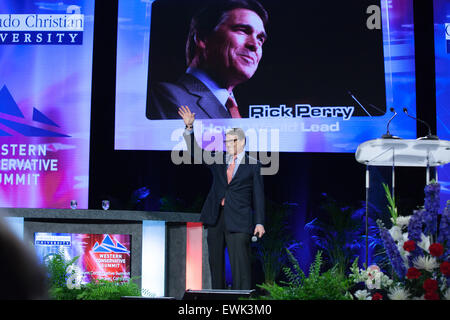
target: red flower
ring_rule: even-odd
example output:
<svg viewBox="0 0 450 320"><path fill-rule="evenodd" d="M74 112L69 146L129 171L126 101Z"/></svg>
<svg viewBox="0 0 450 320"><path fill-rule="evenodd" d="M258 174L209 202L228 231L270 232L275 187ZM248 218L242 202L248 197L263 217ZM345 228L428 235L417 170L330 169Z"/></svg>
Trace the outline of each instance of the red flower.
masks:
<svg viewBox="0 0 450 320"><path fill-rule="evenodd" d="M421 272L416 268L414 267L412 267L408 269L406 276L409 279L417 279L421 276Z"/></svg>
<svg viewBox="0 0 450 320"><path fill-rule="evenodd" d="M410 252L414 251L416 246L415 247L415 242L413 240L409 240L405 242L404 241L403 249L406 251Z"/></svg>
<svg viewBox="0 0 450 320"><path fill-rule="evenodd" d="M427 292L424 297L427 300L440 300L439 295L437 292Z"/></svg>
<svg viewBox="0 0 450 320"><path fill-rule="evenodd" d="M442 274L448 277L450 276L450 262L445 261L443 262L442 262L440 266L440 270Z"/></svg>
<svg viewBox="0 0 450 320"><path fill-rule="evenodd" d="M429 248L430 254L435 257L437 257L441 256L444 252L444 247L439 243L433 243Z"/></svg>
<svg viewBox="0 0 450 320"><path fill-rule="evenodd" d="M423 284L423 287L427 293L434 292L438 289L438 284L436 280L432 279L426 279Z"/></svg>
<svg viewBox="0 0 450 320"><path fill-rule="evenodd" d="M383 296L379 293L377 292L373 294L372 299L373 300L382 300Z"/></svg>

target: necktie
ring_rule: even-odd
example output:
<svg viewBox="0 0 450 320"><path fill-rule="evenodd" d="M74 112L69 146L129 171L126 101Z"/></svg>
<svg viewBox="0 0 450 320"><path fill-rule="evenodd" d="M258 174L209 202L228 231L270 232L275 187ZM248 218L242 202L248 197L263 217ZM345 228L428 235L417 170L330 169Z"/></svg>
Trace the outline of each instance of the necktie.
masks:
<svg viewBox="0 0 450 320"><path fill-rule="evenodd" d="M234 155L232 160L227 169L227 177L228 185L231 182L235 166L235 161L237 157L238 156Z"/></svg>
<svg viewBox="0 0 450 320"><path fill-rule="evenodd" d="M225 104L230 113L233 119L234 118L241 118L241 116L239 112L237 104L234 98L230 96L226 102L226 104Z"/></svg>
<svg viewBox="0 0 450 320"><path fill-rule="evenodd" d="M235 166L235 161L237 157L238 156L234 155L232 160L227 169L227 180L228 184L230 183L232 179ZM225 198L223 198L221 202L221 205L224 206L225 200Z"/></svg>

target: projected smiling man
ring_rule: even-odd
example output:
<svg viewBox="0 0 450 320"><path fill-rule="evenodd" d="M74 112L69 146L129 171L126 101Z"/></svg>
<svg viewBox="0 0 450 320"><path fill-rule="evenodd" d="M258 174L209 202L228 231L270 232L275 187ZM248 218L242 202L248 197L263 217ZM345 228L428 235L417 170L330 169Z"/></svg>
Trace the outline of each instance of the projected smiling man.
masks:
<svg viewBox="0 0 450 320"><path fill-rule="evenodd" d="M195 113L191 112L188 106L181 106L178 113L184 121L186 128L184 136L189 151L196 161L198 156L207 153L214 153L215 162L208 165L213 177L213 183L201 211L200 220L207 229L207 237L212 289L225 289L225 247L227 247L232 273L232 288L236 290L251 290L251 250L250 241L252 234L261 238L264 234L265 205L263 179L261 173L261 163L250 157L244 150L246 140L244 131L239 128L234 128L227 131L225 141L226 152L213 152L201 150L194 136L193 124L195 119ZM212 154L206 156L212 159Z"/></svg>
<svg viewBox="0 0 450 320"><path fill-rule="evenodd" d="M153 86L149 98L149 119L178 119L178 108L182 105L188 105L198 119L233 118L242 118L232 90L238 85L252 78L257 69L263 53L263 45L267 37L265 26L268 20L268 14L261 4L255 0L216 0L192 18L186 48L187 72L175 83L158 83Z"/></svg>

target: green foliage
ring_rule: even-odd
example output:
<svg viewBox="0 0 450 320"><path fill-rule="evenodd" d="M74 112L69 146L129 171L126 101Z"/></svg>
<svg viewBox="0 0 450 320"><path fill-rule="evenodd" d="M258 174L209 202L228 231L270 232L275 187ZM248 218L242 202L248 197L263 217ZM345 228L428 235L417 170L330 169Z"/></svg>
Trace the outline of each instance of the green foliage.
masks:
<svg viewBox="0 0 450 320"><path fill-rule="evenodd" d="M276 283L265 283L258 286L267 291L268 295L259 298L263 300L350 300L351 296L348 290L350 287L350 283L348 279L334 267L325 272L321 273L322 261L322 252L318 251L314 261L311 265L308 276L305 275L292 253L287 250L288 255L293 267L285 267L283 270L289 282L281 282L285 286L281 286Z"/></svg>
<svg viewBox="0 0 450 320"><path fill-rule="evenodd" d="M288 280L287 284L288 283L295 286L301 286L304 281L306 277L297 260L292 253L288 250L286 250L290 263L291 261L292 267L284 267L283 270ZM320 263L321 265L321 251L317 253L315 263ZM312 269L313 264L311 264L310 268Z"/></svg>
<svg viewBox="0 0 450 320"><path fill-rule="evenodd" d="M359 263L359 257L356 257L356 258L352 264L352 265L350 268L349 280L354 283L358 282L359 278L360 271L358 261Z"/></svg>
<svg viewBox="0 0 450 320"><path fill-rule="evenodd" d="M383 183L382 185L385 191L386 196L388 203L388 207L389 213L390 213L392 218L392 222L395 224L397 223L398 213L397 208L395 203L395 199L393 198L387 185L388 184Z"/></svg>
<svg viewBox="0 0 450 320"><path fill-rule="evenodd" d="M54 253L46 256L44 261L48 272L48 278L50 287L49 294L51 299L56 300L117 300L124 296L141 296L141 291L133 280L126 281L122 279L118 279L113 281L101 280L95 280L87 284L83 284L78 288L68 289L67 282L69 277L73 275L75 271L71 266L75 264L79 257L76 257L70 260L66 260L62 253ZM71 268L73 270L68 272Z"/></svg>
<svg viewBox="0 0 450 320"><path fill-rule="evenodd" d="M63 253L52 253L45 256L44 260L48 273L48 280L50 288L50 297L59 300L70 300L75 299L78 294L79 289L69 290L67 287L67 281L74 271L68 272L69 267L75 264L79 257L76 257L70 260L66 260L63 255Z"/></svg>
<svg viewBox="0 0 450 320"><path fill-rule="evenodd" d="M67 271L68 267L74 264L78 260L78 256L68 261L64 259L63 255L60 253L52 253L45 256L44 260L48 270L49 280L51 286L62 286L66 284L67 277L71 275Z"/></svg>
<svg viewBox="0 0 450 320"><path fill-rule="evenodd" d="M330 266L338 265L342 273L347 269L356 254L358 254L363 243L364 228L361 208L357 209L349 206L344 206L330 197L325 197L319 208L321 218L316 218L305 225L305 230L309 232L313 241L323 252Z"/></svg>
<svg viewBox="0 0 450 320"><path fill-rule="evenodd" d="M128 281L124 281L123 279L119 279L114 281L103 280L101 279L99 280L95 280L83 286L80 294L78 294L77 299L84 300L118 300L124 296L140 296L140 290L136 284L132 280Z"/></svg>
<svg viewBox="0 0 450 320"><path fill-rule="evenodd" d="M266 233L262 239L255 244L256 248L256 258L260 260L264 273L266 283L273 283L278 275L280 274L282 265L288 261L288 257L286 253L285 248L292 250L300 247L300 243L294 240L294 236L289 227L287 218L292 211L289 204L277 204L267 199L266 204L266 214L265 229L271 231Z"/></svg>
<svg viewBox="0 0 450 320"><path fill-rule="evenodd" d="M78 296L84 291L80 288L80 289L73 288L75 289L70 289L66 286L65 285L61 287L59 287L55 286L50 288L50 292L49 293L50 299L55 300L78 300Z"/></svg>

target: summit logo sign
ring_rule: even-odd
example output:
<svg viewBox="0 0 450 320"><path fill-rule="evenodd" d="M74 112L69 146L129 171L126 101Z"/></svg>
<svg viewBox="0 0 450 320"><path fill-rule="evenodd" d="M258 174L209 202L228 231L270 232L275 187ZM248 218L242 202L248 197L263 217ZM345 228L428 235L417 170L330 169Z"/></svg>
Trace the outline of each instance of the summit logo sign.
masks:
<svg viewBox="0 0 450 320"><path fill-rule="evenodd" d="M76 6L69 6L67 9L68 14L37 14L33 13L27 14L0 14L0 45L82 45L84 28L85 23L83 14L80 14L80 7Z"/></svg>
<svg viewBox="0 0 450 320"><path fill-rule="evenodd" d="M96 268L92 273L92 276L99 276L103 278L115 280L118 279L128 279L130 275L130 250L116 239L107 234L101 243L95 242L95 245L92 247L91 252L95 258Z"/></svg>
<svg viewBox="0 0 450 320"><path fill-rule="evenodd" d="M118 241L117 240L114 242L110 235L106 235L101 244L95 243L93 249L92 247L92 251L95 253L129 253L130 251L122 244Z"/></svg>
<svg viewBox="0 0 450 320"><path fill-rule="evenodd" d="M32 122L29 121L22 112L6 86L3 86L0 90L0 137L16 136L35 137L71 137L69 136L58 132L61 127L42 112L33 107ZM46 128L51 128L50 130Z"/></svg>

